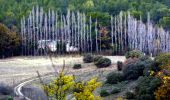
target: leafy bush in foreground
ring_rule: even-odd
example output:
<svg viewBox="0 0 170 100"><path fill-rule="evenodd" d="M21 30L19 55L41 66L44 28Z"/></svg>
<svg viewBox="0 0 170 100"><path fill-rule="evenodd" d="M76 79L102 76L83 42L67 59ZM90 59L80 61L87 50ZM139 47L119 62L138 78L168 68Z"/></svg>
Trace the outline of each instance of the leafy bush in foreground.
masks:
<svg viewBox="0 0 170 100"><path fill-rule="evenodd" d="M140 61L144 63L145 65L145 69L144 67L143 73L145 76L149 76L150 75L152 71L156 72L160 71L160 68L156 65L155 61L151 59L151 58L147 56L144 56L140 58Z"/></svg>
<svg viewBox="0 0 170 100"><path fill-rule="evenodd" d="M155 72L159 71L159 68L156 66L154 61L148 57L142 56L144 57L139 58L141 59L132 60L131 58L128 59L131 59L127 64L124 64L123 69L123 73L125 78L129 80L130 79L136 79L140 76L144 75L149 76L151 72L151 71L155 71Z"/></svg>
<svg viewBox="0 0 170 100"><path fill-rule="evenodd" d="M74 80L74 76L70 75L66 75L62 72L60 72L56 79L52 82L49 84L44 85L43 88L46 94L52 98L53 99L61 100L65 100L67 95L69 92L73 87L75 83Z"/></svg>
<svg viewBox="0 0 170 100"><path fill-rule="evenodd" d="M160 86L161 82L161 80L160 79L156 77L150 76L146 77L148 76L143 76L145 77L140 77L138 80L138 84L136 88L137 98L137 99L142 100L155 100L154 95L154 91Z"/></svg>
<svg viewBox="0 0 170 100"><path fill-rule="evenodd" d="M161 69L157 66L156 67L155 61L150 61L152 62L147 62L149 63L145 65L145 69L143 71L143 75L148 76L150 76L152 72L157 72Z"/></svg>
<svg viewBox="0 0 170 100"><path fill-rule="evenodd" d="M138 63L133 63L125 65L125 69L123 69L123 74L125 78L125 79L130 80L134 80L138 78L138 77L143 75L143 71L145 67L145 63L141 62L136 62Z"/></svg>
<svg viewBox="0 0 170 100"><path fill-rule="evenodd" d="M45 92L50 99L61 100L66 100L67 95L71 93L73 93L73 97L74 96L76 100L84 100L85 97L88 100L100 100L100 97L99 96L95 96L93 93L93 91L97 89L100 85L101 87L101 83L97 81L97 78L94 78L88 81L84 82L80 81L81 82L76 82L76 80L74 76L72 75L65 75L64 72L60 72L54 81L49 84L47 84L43 85L43 88Z"/></svg>
<svg viewBox="0 0 170 100"><path fill-rule="evenodd" d="M119 82L123 81L123 78L124 80L123 74L119 73L116 73L112 72L108 74L106 78L106 80L107 78L106 83L113 84L115 84Z"/></svg>
<svg viewBox="0 0 170 100"><path fill-rule="evenodd" d="M89 63L93 62L93 57L94 59L93 55L89 54L84 55L84 58L83 59L84 63Z"/></svg>
<svg viewBox="0 0 170 100"><path fill-rule="evenodd" d="M97 81L97 78L93 78L95 79L92 79L87 82L81 82L75 83L74 88L74 90L78 90L79 91L74 91L74 96L76 99L77 100L85 100L83 99L88 100L100 100L100 97L98 96L93 95L93 91L97 89L97 88L101 86L101 83Z"/></svg>
<svg viewBox="0 0 170 100"><path fill-rule="evenodd" d="M107 67L111 65L111 60L108 58L102 58L100 59L96 62L94 62L95 64L98 68L102 68Z"/></svg>

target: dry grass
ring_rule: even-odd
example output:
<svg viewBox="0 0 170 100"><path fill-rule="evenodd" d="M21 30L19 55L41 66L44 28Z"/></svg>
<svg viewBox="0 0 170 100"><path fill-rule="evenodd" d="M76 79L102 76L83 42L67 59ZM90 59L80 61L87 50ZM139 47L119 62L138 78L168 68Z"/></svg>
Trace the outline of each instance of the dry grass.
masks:
<svg viewBox="0 0 170 100"><path fill-rule="evenodd" d="M15 58L10 58L2 60L0 60L0 79L1 77L0 83L5 83L12 86L13 84L17 84L23 80L33 77L37 76L36 71L39 71L41 75L49 73L54 72L53 68L51 66L51 61L49 58L41 57L13 57ZM78 73L91 72L96 71L96 67L92 64L88 65L89 64L83 64L83 68L79 70L73 70L72 67L75 63L83 63L82 61L82 57L80 56L73 56L75 57L69 56L61 56L63 57L59 57L53 58L53 61L56 67L56 70L60 70L63 64L63 60L65 60L66 66L68 66L66 70L67 70L67 72L75 74ZM118 61L124 61L125 59L125 57L119 56L106 56L111 59L113 64L117 62ZM114 70L115 68L114 66L110 66L112 67L97 70L97 71L104 70Z"/></svg>

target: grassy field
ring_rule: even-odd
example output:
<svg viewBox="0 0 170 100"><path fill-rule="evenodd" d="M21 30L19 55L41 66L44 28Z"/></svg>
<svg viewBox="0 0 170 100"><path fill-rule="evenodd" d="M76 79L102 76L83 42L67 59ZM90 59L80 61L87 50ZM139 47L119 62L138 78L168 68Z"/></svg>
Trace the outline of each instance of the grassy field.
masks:
<svg viewBox="0 0 170 100"><path fill-rule="evenodd" d="M50 66L52 66L52 64L51 60L47 57L13 57L15 58L11 58L0 60L0 79L1 77L0 83L5 83L11 86L19 83L23 80L33 77L37 76L36 71L39 71L41 75L43 75L49 73L54 72L54 69ZM75 57L69 56L65 56L63 57L59 57L53 58L53 62L56 67L56 71L59 71L61 68L63 64L63 61L65 61L66 66L68 66L66 70L67 70L70 72L76 72L76 70L72 70L72 66L76 63L83 63L82 58L82 56L73 56ZM120 61L124 61L125 59L125 57L119 56L108 56L112 61L113 64L120 60ZM80 70L80 73L88 72L89 71L95 70L95 67L86 67L86 65L84 65L84 67Z"/></svg>
<svg viewBox="0 0 170 100"><path fill-rule="evenodd" d="M68 74L73 74L78 77L76 78L79 80L83 80L85 81L90 79L94 77L99 77L100 81L104 82L105 81L105 77L108 73L112 71L116 71L116 62L119 61L124 61L125 59L125 57L121 56L105 56L110 59L111 59L112 63L112 64L110 67L99 69L92 63L87 64L83 63L82 56L73 56L75 57L70 56L67 56L63 57L55 57L50 60L49 58L41 57L19 57L11 58L0 60L0 71L2 72L0 75L1 80L0 81L1 83L5 83L10 86L13 86L23 81L37 76L36 70L37 72L38 70L40 74L43 75L50 73L52 73L56 71L60 71L63 65L63 63L64 61L66 66L65 68L65 72ZM39 81L33 81L35 82L31 83L24 87L23 91L25 94L35 100L38 96L36 95L41 95L40 98L43 98L42 94L43 94L40 88L40 84ZM72 68L74 64L76 64L78 63L82 64L82 68L77 70L76 70ZM49 82L49 80L55 79L53 78L55 77L51 77L47 79L44 79L45 82ZM55 67L55 68L52 67L52 63ZM96 94L98 94L98 91L96 91ZM28 91L26 92L24 92L24 91Z"/></svg>

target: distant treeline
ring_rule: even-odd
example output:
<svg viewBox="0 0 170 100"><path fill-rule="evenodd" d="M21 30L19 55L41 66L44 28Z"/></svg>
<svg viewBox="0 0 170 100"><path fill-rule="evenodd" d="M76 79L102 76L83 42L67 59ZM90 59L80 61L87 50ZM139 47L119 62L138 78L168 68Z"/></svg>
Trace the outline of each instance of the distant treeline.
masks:
<svg viewBox="0 0 170 100"><path fill-rule="evenodd" d="M101 25L106 26L107 25L109 20L110 20L110 15L116 15L121 11L131 11L133 15L137 18L143 17L142 18L145 23L147 19L147 12L150 12L151 18L153 23L160 25L167 29L170 29L170 0L0 0L0 23L2 23L9 27L9 28L16 27L17 32L20 28L20 20L23 16L28 15L33 6L37 6L38 5L45 8L46 10L50 8L51 9L58 11L60 13L66 13L68 8L72 11L77 11L84 12L88 15L92 15L92 18L97 18Z"/></svg>

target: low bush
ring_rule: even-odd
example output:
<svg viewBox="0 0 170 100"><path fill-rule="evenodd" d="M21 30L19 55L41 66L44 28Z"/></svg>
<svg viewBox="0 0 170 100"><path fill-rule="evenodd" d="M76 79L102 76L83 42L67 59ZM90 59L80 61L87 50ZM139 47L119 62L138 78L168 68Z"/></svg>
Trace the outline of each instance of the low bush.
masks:
<svg viewBox="0 0 170 100"><path fill-rule="evenodd" d="M110 95L110 93L105 90L101 90L100 95L101 97L105 97Z"/></svg>
<svg viewBox="0 0 170 100"><path fill-rule="evenodd" d="M115 94L121 92L121 89L119 88L113 88L111 92L111 94Z"/></svg>
<svg viewBox="0 0 170 100"><path fill-rule="evenodd" d="M123 66L123 62L119 61L117 63L117 70L120 71L121 71Z"/></svg>
<svg viewBox="0 0 170 100"><path fill-rule="evenodd" d="M78 69L82 68L81 64L74 64L73 69Z"/></svg>
<svg viewBox="0 0 170 100"><path fill-rule="evenodd" d="M128 58L139 58L145 55L143 54L145 53L140 52L142 51L136 50L132 50L134 51L130 51L125 54L125 57Z"/></svg>
<svg viewBox="0 0 170 100"><path fill-rule="evenodd" d="M124 63L123 65L125 65L138 62L140 59L138 58L128 58ZM123 66L123 68L124 68L124 67Z"/></svg>
<svg viewBox="0 0 170 100"><path fill-rule="evenodd" d="M93 62L93 58L94 58L92 54L88 54L84 55L83 61L85 62L83 63L89 63Z"/></svg>
<svg viewBox="0 0 170 100"><path fill-rule="evenodd" d="M106 80L107 78L106 83L113 84L117 84L119 82L123 81L124 78L122 73L118 73L112 72L108 74L106 78Z"/></svg>
<svg viewBox="0 0 170 100"><path fill-rule="evenodd" d="M0 94L5 95L10 95L14 92L13 91L11 87L1 83L0 86Z"/></svg>
<svg viewBox="0 0 170 100"><path fill-rule="evenodd" d="M107 67L111 65L111 60L108 58L102 58L100 59L96 62L93 63L99 68L102 68Z"/></svg>
<svg viewBox="0 0 170 100"><path fill-rule="evenodd" d="M139 76L143 75L143 71L145 67L145 63L141 62L136 62L138 63L133 63L125 65L125 69L123 69L123 74L125 78L125 79L130 80L134 80L138 78Z"/></svg>
<svg viewBox="0 0 170 100"><path fill-rule="evenodd" d="M134 99L135 98L135 94L132 92L128 91L129 92L126 92L125 96L126 94L126 99Z"/></svg>
<svg viewBox="0 0 170 100"><path fill-rule="evenodd" d="M155 57L155 61L158 66L163 69L163 67L166 67L170 65L170 53L163 53Z"/></svg>
<svg viewBox="0 0 170 100"><path fill-rule="evenodd" d="M155 90L160 86L161 82L161 80L159 78L151 76L144 76L143 78L143 76L139 78L137 82L138 85L137 86L135 92L136 90L137 95L137 99L142 100L155 100L154 93Z"/></svg>
<svg viewBox="0 0 170 100"><path fill-rule="evenodd" d="M104 57L102 56L95 56L93 61L96 62L100 59Z"/></svg>
<svg viewBox="0 0 170 100"><path fill-rule="evenodd" d="M146 76L150 76L152 72L156 72L160 71L160 69L157 65L156 67L155 61L149 61L151 62L147 62L146 66L145 64L145 69L143 70L143 74Z"/></svg>
<svg viewBox="0 0 170 100"><path fill-rule="evenodd" d="M149 76L151 72L151 71L155 71L155 72L159 71L159 70L158 66L157 68L154 61L148 57L144 56L139 59L132 60L132 59L133 58L128 58L131 59L127 63L123 65L123 73L125 77L125 78L129 80L130 79L136 79L140 76L144 75Z"/></svg>
<svg viewBox="0 0 170 100"><path fill-rule="evenodd" d="M144 56L140 58L140 61L144 63L145 65L145 69L144 67L143 73L145 76L149 76L153 70L155 72L161 71L160 70L159 66L158 68L157 66L154 60L153 61L150 57L146 56Z"/></svg>

